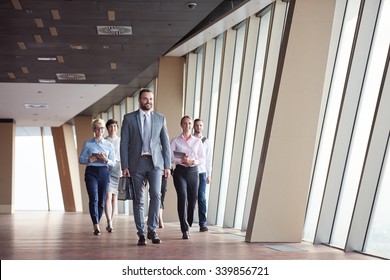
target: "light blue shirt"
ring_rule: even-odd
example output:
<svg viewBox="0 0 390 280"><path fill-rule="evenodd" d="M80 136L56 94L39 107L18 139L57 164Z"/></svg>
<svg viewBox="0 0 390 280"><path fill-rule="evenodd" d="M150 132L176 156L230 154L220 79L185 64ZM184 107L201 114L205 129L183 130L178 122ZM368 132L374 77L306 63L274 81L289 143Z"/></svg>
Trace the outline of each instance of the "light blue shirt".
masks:
<svg viewBox="0 0 390 280"><path fill-rule="evenodd" d="M105 139L101 139L98 143L95 138L92 138L92 139L85 141L79 159L79 163L81 164L85 164L88 166L113 166L115 162L115 153L114 148L111 142ZM106 154L108 158L108 162L106 163L100 161L90 162L89 163L89 158L91 157L93 153L104 153Z"/></svg>

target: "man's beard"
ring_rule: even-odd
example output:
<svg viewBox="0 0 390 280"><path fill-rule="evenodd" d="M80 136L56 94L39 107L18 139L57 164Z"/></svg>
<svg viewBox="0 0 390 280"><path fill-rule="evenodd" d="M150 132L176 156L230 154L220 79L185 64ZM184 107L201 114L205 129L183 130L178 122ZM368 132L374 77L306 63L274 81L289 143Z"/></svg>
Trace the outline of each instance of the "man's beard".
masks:
<svg viewBox="0 0 390 280"><path fill-rule="evenodd" d="M152 105L150 104L142 104L141 107L142 110L145 111L149 111L152 107Z"/></svg>

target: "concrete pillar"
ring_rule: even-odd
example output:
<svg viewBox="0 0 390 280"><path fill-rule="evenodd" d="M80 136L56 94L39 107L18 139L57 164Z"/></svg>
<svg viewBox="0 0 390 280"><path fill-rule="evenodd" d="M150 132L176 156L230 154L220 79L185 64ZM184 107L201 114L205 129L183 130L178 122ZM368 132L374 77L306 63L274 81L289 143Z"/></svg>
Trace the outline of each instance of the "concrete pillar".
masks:
<svg viewBox="0 0 390 280"><path fill-rule="evenodd" d="M330 39L335 5L335 1L309 0L290 1L290 8L294 9L287 22L286 31L278 68L279 72L275 81L270 111L258 173L246 237L247 242L301 242L306 207L309 189L319 115ZM292 27L288 30L290 21Z"/></svg>
<svg viewBox="0 0 390 280"><path fill-rule="evenodd" d="M182 116L183 94L183 72L185 59L181 57L162 57L159 62L159 71L157 83L157 89L155 99L155 110L165 115L167 119L167 123L170 140L181 133L180 120ZM178 221L176 192L173 183L172 176L168 181L167 192L165 197L164 221L170 222L174 222Z"/></svg>
<svg viewBox="0 0 390 280"><path fill-rule="evenodd" d="M78 157L75 143L73 129L71 125L66 124L59 127L55 127L51 128L55 149L56 154L62 193L64 205L64 210L67 212L75 212L82 211L81 195L79 179L78 160L77 162Z"/></svg>

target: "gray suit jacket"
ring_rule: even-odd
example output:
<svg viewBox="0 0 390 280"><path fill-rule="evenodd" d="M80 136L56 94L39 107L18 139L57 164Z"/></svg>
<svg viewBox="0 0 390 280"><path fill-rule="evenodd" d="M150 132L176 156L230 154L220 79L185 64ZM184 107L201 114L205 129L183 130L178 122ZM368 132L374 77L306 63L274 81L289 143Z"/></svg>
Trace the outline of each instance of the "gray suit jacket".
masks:
<svg viewBox="0 0 390 280"><path fill-rule="evenodd" d="M142 129L140 117L140 109L125 115L122 123L121 132L120 152L122 169L128 168L131 173L135 171L141 156L142 148ZM151 110L151 123L152 127L151 138L151 155L155 168L161 170L171 168L171 155L169 137L167 129L165 116Z"/></svg>

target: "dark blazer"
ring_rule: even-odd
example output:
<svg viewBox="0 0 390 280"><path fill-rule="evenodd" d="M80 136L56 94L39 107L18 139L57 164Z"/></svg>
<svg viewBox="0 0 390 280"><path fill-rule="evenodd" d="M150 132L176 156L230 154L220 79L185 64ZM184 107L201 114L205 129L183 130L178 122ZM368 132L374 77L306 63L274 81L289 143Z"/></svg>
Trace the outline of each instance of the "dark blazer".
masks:
<svg viewBox="0 0 390 280"><path fill-rule="evenodd" d="M122 123L121 132L120 152L122 169L128 168L131 173L135 171L141 156L142 148L142 129L140 117L140 110L135 111L125 115ZM154 166L158 169L169 169L171 166L171 157L169 137L167 129L165 116L151 110L151 124L152 128L151 135L151 154Z"/></svg>

